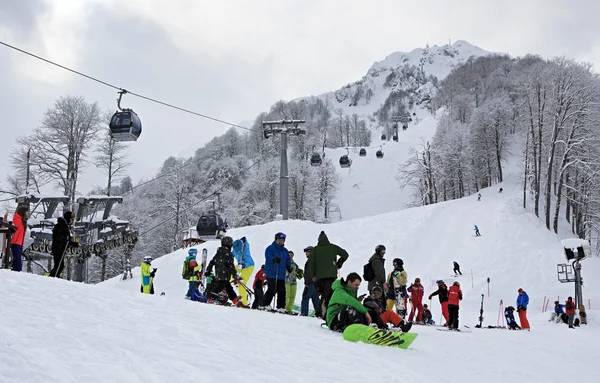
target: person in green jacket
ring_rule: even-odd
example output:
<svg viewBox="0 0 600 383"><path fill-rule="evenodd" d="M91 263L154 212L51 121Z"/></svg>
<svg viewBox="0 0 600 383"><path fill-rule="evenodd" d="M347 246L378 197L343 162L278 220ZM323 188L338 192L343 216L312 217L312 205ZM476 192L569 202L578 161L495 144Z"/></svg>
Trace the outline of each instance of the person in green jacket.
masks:
<svg viewBox="0 0 600 383"><path fill-rule="evenodd" d="M372 320L367 309L361 303L363 296L357 298L357 292L360 286L362 279L357 273L354 272L349 274L345 280L342 278L332 283L333 293L328 306L326 314L326 319L327 325L331 330L336 331L343 332L346 327L352 324L358 323L365 324L370 324Z"/></svg>
<svg viewBox="0 0 600 383"><path fill-rule="evenodd" d="M333 292L332 287L332 283L338 278L338 271L342 266L349 256L346 250L334 244L330 243L324 231L321 231L318 240L318 244L313 249L311 255L308 260L307 267L305 272L312 276L312 278L316 285L318 295L321 297L322 307L321 313L325 313Z"/></svg>
<svg viewBox="0 0 600 383"><path fill-rule="evenodd" d="M297 279L302 279L304 274L302 269L295 263L293 259L294 255L293 251L289 251L289 255L291 259L291 271L286 271L285 285L286 289L286 303L285 308L288 313L292 313L293 308L295 301L297 289Z"/></svg>

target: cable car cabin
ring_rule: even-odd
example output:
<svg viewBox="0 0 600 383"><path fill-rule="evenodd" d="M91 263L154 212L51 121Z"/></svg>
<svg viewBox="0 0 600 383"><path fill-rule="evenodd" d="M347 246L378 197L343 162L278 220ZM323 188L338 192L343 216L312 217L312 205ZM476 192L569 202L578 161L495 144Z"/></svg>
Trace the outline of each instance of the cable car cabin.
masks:
<svg viewBox="0 0 600 383"><path fill-rule="evenodd" d="M361 148L359 152L359 156L363 156L363 157L367 155L366 149L365 148Z"/></svg>
<svg viewBox="0 0 600 383"><path fill-rule="evenodd" d="M352 162L348 155L343 155L342 157L341 155L339 162L341 167L344 168L348 168L350 167Z"/></svg>
<svg viewBox="0 0 600 383"><path fill-rule="evenodd" d="M109 124L111 136L113 140L118 142L125 141L136 141L142 133L142 126L141 121L135 112L131 110L126 110L124 111L116 112L113 116Z"/></svg>
<svg viewBox="0 0 600 383"><path fill-rule="evenodd" d="M381 139L382 140L386 140L387 138L385 134L382 134Z"/></svg>
<svg viewBox="0 0 600 383"><path fill-rule="evenodd" d="M220 215L216 214L205 214L200 217L197 224L196 229L197 233L197 237L203 240L218 239L220 238L220 233L224 222Z"/></svg>
<svg viewBox="0 0 600 383"><path fill-rule="evenodd" d="M311 157L311 165L314 166L318 166L322 165L322 159L319 153L313 153Z"/></svg>
<svg viewBox="0 0 600 383"><path fill-rule="evenodd" d="M393 137L393 141L398 142L398 135L394 135Z"/></svg>
<svg viewBox="0 0 600 383"><path fill-rule="evenodd" d="M376 157L379 159L383 158L384 154L381 150L378 150L376 153Z"/></svg>

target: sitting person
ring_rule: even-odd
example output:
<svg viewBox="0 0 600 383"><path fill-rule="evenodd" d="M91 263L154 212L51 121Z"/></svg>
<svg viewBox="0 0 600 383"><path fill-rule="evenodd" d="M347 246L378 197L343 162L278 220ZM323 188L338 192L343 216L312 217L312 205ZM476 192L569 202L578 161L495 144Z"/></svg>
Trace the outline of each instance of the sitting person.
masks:
<svg viewBox="0 0 600 383"><path fill-rule="evenodd" d="M396 312L392 311L386 310L386 305L383 300L383 290L376 284L371 291L371 295L364 299L363 305L368 309L369 314L377 326L382 329L388 329L387 323L391 323L393 327L400 328L402 332L408 332L412 326L412 323L404 321Z"/></svg>
<svg viewBox="0 0 600 383"><path fill-rule="evenodd" d="M513 306L508 306L505 311L505 317L507 322L507 326L512 330L521 330L521 328L517 323L515 320L514 315L514 310L515 310Z"/></svg>
<svg viewBox="0 0 600 383"><path fill-rule="evenodd" d="M435 325L435 321L433 321L431 312L428 308L428 306L429 305L425 304L423 306L423 318L422 323L426 325Z"/></svg>
<svg viewBox="0 0 600 383"><path fill-rule="evenodd" d="M549 321L552 322L560 323L562 319L562 315L565 314L564 310L564 305L560 304L559 301L555 301L554 311L551 313L551 317Z"/></svg>
<svg viewBox="0 0 600 383"><path fill-rule="evenodd" d="M352 324L370 324L372 321L367 309L362 304L357 297L357 292L360 286L362 279L357 273L353 272L348 275L346 279L342 278L333 282L331 287L333 291L331 298L327 307L326 316L326 321L328 328L334 331L343 332L346 327Z"/></svg>

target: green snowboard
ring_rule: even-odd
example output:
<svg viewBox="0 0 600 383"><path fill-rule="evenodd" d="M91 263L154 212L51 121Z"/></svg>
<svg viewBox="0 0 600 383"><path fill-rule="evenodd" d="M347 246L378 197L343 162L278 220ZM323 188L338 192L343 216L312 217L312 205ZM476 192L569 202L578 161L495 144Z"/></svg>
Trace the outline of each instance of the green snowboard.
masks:
<svg viewBox="0 0 600 383"><path fill-rule="evenodd" d="M353 342L362 342L368 344L372 344L407 349L419 334L413 333L407 333L387 331L360 324L353 324L345 328L343 335L343 339Z"/></svg>

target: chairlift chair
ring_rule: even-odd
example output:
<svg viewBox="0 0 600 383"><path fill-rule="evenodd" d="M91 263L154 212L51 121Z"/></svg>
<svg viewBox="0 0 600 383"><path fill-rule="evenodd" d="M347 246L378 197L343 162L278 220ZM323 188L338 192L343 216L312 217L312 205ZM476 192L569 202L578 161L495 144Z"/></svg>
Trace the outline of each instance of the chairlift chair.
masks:
<svg viewBox="0 0 600 383"><path fill-rule="evenodd" d="M361 148L359 152L359 156L363 157L367 155L366 149L365 148Z"/></svg>
<svg viewBox="0 0 600 383"><path fill-rule="evenodd" d="M314 166L318 166L322 165L322 159L319 153L313 153L311 157L311 165Z"/></svg>
<svg viewBox="0 0 600 383"><path fill-rule="evenodd" d="M128 141L137 141L142 131L142 125L141 121L135 112L130 109L122 109L120 105L121 98L123 94L127 93L127 91L123 90L119 92L118 105L119 110L112 117L109 124L111 138L115 141L119 142Z"/></svg>
<svg viewBox="0 0 600 383"><path fill-rule="evenodd" d="M344 168L348 168L350 167L352 162L348 155L342 155L340 158L339 162L341 167Z"/></svg>

